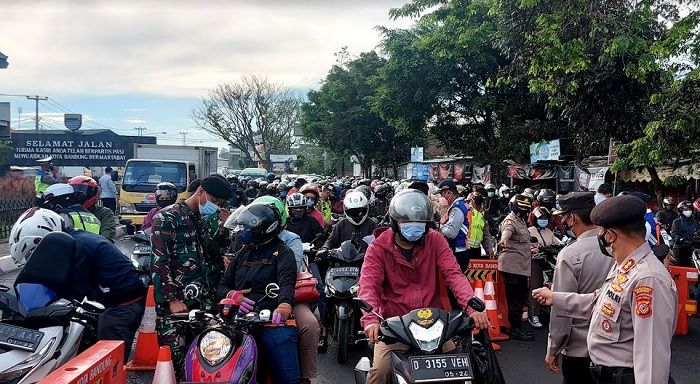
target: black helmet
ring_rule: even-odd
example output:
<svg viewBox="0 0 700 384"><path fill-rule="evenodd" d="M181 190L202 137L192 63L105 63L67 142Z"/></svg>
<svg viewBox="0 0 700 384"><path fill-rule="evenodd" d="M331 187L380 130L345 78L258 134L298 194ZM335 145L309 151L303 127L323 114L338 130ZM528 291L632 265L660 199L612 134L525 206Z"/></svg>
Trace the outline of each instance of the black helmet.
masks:
<svg viewBox="0 0 700 384"><path fill-rule="evenodd" d="M268 184L266 188L266 194L270 196L277 196L277 187L276 185L271 183L272 184Z"/></svg>
<svg viewBox="0 0 700 384"><path fill-rule="evenodd" d="M425 233L427 233L433 218L433 207L429 197L417 190L413 189L405 189L394 196L391 201L389 208L390 223L393 231L403 237L399 228L399 222L426 222L426 229ZM426 234L424 234L418 241L422 241Z"/></svg>
<svg viewBox="0 0 700 384"><path fill-rule="evenodd" d="M375 196L382 199L386 197L391 189L391 186L388 184L382 184L378 186L377 186L374 192Z"/></svg>
<svg viewBox="0 0 700 384"><path fill-rule="evenodd" d="M169 182L161 182L156 186L155 195L155 200L159 207L163 208L173 204L176 202L178 193L177 187L173 184Z"/></svg>
<svg viewBox="0 0 700 384"><path fill-rule="evenodd" d="M261 245L278 236L281 230L281 220L279 212L268 204L254 203L245 207L236 218L234 222L234 232L239 235L239 239L243 245Z"/></svg>
<svg viewBox="0 0 700 384"><path fill-rule="evenodd" d="M369 186L362 184L364 185L359 185L358 187L354 189L354 191L361 192L364 194L368 201L371 201L372 193L372 192Z"/></svg>
<svg viewBox="0 0 700 384"><path fill-rule="evenodd" d="M266 180L260 180L258 184L258 188L262 191L266 190L266 189L269 184Z"/></svg>
<svg viewBox="0 0 700 384"><path fill-rule="evenodd" d="M285 194L288 190L288 186L286 183L282 182L277 185L277 191L280 192L285 192Z"/></svg>
<svg viewBox="0 0 700 384"><path fill-rule="evenodd" d="M258 181L256 180L250 180L247 182L247 186L254 189L258 187Z"/></svg>
<svg viewBox="0 0 700 384"><path fill-rule="evenodd" d="M542 189L538 192L537 199L539 205L546 208L550 210L553 209L556 202L556 194L553 190L549 189Z"/></svg>
<svg viewBox="0 0 700 384"><path fill-rule="evenodd" d="M525 216L531 212L532 206L532 201L529 196L522 194L515 194L511 199L509 203L509 207L511 211L521 216Z"/></svg>
<svg viewBox="0 0 700 384"><path fill-rule="evenodd" d="M267 176L267 180L271 183L275 180L276 176L274 173L268 173Z"/></svg>

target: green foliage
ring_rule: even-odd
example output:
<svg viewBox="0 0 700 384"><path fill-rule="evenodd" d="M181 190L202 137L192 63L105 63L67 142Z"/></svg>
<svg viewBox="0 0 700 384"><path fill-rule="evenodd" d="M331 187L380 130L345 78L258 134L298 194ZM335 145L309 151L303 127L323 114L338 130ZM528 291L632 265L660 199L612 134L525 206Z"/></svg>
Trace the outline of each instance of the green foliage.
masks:
<svg viewBox="0 0 700 384"><path fill-rule="evenodd" d="M6 165L7 160L9 156L13 149L11 141L0 141L0 167Z"/></svg>

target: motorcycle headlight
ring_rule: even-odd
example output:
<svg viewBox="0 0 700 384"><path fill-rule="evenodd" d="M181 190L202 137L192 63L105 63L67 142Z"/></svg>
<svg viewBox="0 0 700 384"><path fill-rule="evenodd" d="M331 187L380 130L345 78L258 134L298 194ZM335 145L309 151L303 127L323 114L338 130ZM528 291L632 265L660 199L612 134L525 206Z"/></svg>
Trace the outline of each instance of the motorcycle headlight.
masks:
<svg viewBox="0 0 700 384"><path fill-rule="evenodd" d="M225 335L217 331L210 331L203 336L199 344L199 349L202 356L210 366L214 366L216 365L225 359L231 350L232 346L231 340Z"/></svg>
<svg viewBox="0 0 700 384"><path fill-rule="evenodd" d="M439 347L444 327L444 323L440 320L437 320L432 326L425 328L413 322L409 326L409 330L418 344L418 345L423 352L430 353L434 351Z"/></svg>

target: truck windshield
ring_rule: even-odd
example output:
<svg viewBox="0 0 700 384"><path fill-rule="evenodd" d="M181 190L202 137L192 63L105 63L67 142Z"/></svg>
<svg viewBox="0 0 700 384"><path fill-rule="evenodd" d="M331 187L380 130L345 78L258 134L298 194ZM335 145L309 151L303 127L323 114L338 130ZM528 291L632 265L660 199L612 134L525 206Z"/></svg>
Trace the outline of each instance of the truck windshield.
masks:
<svg viewBox="0 0 700 384"><path fill-rule="evenodd" d="M132 161L127 164L122 183L122 188L128 192L136 192L151 193L155 191L156 185L162 182L168 182L172 183L177 187L179 192L185 191L187 181L186 176L186 163L146 161Z"/></svg>

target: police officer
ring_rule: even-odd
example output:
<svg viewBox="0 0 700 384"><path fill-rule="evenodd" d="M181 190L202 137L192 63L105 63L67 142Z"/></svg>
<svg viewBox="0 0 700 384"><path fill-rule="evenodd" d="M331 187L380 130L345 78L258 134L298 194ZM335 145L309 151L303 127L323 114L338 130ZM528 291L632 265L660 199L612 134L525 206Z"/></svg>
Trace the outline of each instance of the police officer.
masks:
<svg viewBox="0 0 700 384"><path fill-rule="evenodd" d="M574 235L575 241L567 246L558 254L552 289L555 292L573 292L582 294L591 293L603 285L607 272L613 267L613 259L602 254L597 239L597 231L590 218L591 212L595 205L594 192L573 192L559 197L559 209L552 213L561 217L563 226ZM590 359L586 340L590 323L588 319L573 319L557 315L560 309L553 307L551 313L549 326L548 345L545 362L549 369L554 372L562 372L563 384L584 383L593 383L590 368Z"/></svg>
<svg viewBox="0 0 700 384"><path fill-rule="evenodd" d="M66 227L72 230L81 230L100 235L100 231L101 227L99 219L79 204L81 200L79 194L75 192L73 186L62 183L56 183L48 187L43 193L39 207L49 209L62 215Z"/></svg>
<svg viewBox="0 0 700 384"><path fill-rule="evenodd" d="M34 180L35 186L35 193L37 198L36 205L38 205L43 194L50 185L55 184L60 182L57 176L54 171L54 167L52 163L52 157L42 158L36 161L40 164L40 169L38 170Z"/></svg>
<svg viewBox="0 0 700 384"><path fill-rule="evenodd" d="M76 176L67 181L73 188L76 194L77 201L85 210L93 215L99 221L98 233L113 242L116 240L116 218L114 212L108 208L99 206L96 204L100 194L99 184L93 178L85 176Z"/></svg>
<svg viewBox="0 0 700 384"><path fill-rule="evenodd" d="M203 179L194 194L183 202L177 203L163 209L154 216L151 237L153 257L151 268L157 312L159 316L157 328L161 345L171 346L175 365L182 363L187 347L187 332L168 320L166 316L172 313L180 313L199 308L205 309L219 281L210 281L212 260L204 253L206 235L202 237L202 226L214 215L219 214L219 219L225 221L229 213L219 209L233 194L228 182L221 176L210 176ZM185 289L188 285L196 287L199 294L194 297L185 297Z"/></svg>
<svg viewBox="0 0 700 384"><path fill-rule="evenodd" d="M470 222L468 221L469 207L465 199L459 196L455 182L450 179L445 179L438 186L438 191L434 192L445 199L450 206L445 217L441 218L441 222L440 231L447 240L457 260L461 270L464 271L468 268L470 256L468 243L470 230L469 229Z"/></svg>
<svg viewBox="0 0 700 384"><path fill-rule="evenodd" d="M597 240L602 254L615 258L615 264L609 272L601 289L587 294L552 292L546 288L541 288L533 292L534 297L544 304L552 304L557 310L559 315L579 319L591 319L587 342L591 361L591 371L596 383L637 384L656 384L670 382L671 341L675 326L677 299L676 287L669 273L654 254L645 239L645 203L636 197L628 195L609 198L592 209L591 220L597 227Z"/></svg>
<svg viewBox="0 0 700 384"><path fill-rule="evenodd" d="M528 230L526 221L532 208L532 201L530 197L517 193L510 202L511 213L506 217L501 225L501 239L499 243L500 253L498 259L498 270L502 272L504 279L510 325L511 329L510 337L517 340L526 341L535 340L532 332L522 324L523 307L528 306L528 293L529 289L528 278L531 273L531 249L530 234Z"/></svg>

